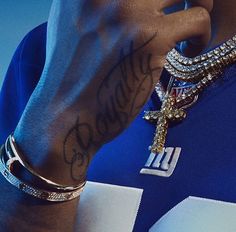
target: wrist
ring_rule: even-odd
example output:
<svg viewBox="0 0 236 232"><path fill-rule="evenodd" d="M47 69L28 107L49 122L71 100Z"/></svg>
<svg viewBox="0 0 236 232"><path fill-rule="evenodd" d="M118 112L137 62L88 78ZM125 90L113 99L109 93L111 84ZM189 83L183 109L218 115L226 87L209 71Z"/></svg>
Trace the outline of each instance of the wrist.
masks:
<svg viewBox="0 0 236 232"><path fill-rule="evenodd" d="M23 133L19 130L16 130L14 134L15 140L20 153L23 158L35 172L44 177L52 181L62 185L77 185L85 181L86 177L87 169L91 159L97 150L83 151L79 151L76 145L76 140L70 138L66 141L61 138L55 138L47 135L47 139L43 138L43 134L35 136L33 134ZM32 178L29 175L28 178ZM28 175L27 173L24 175Z"/></svg>
<svg viewBox="0 0 236 232"><path fill-rule="evenodd" d="M45 107L41 107L44 103L34 95L34 97L27 106L22 117L15 130L14 135L15 140L20 152L31 168L41 175L57 183L60 183L64 185L75 185L85 181L88 166L93 156L101 146L102 142L95 142L96 134L92 136L90 132L95 129L94 128L92 121L88 116L92 114L82 109L79 114L80 121L73 116L79 113L77 112L72 112L69 110L58 113L51 109L54 107L45 102ZM57 104L58 109L62 109L62 106Z"/></svg>

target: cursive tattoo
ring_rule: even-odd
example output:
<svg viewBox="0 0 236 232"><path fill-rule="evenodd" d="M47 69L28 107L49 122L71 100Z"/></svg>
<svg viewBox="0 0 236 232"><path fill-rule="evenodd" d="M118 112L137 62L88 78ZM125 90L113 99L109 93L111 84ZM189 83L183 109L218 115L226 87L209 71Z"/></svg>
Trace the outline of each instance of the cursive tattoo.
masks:
<svg viewBox="0 0 236 232"><path fill-rule="evenodd" d="M136 48L134 46L134 42L131 41L127 52L122 48L120 52L120 56L118 61L103 79L98 88L96 94L96 102L99 110L94 116L94 123L89 123L81 119L81 115L79 114L74 125L68 132L64 140L63 147L63 152L64 160L70 167L71 178L76 181L80 181L85 180L86 170L92 157L91 156L91 150L96 150L103 144L107 142L123 131L131 121L139 112L149 97L154 86L154 71L160 71L160 67L152 67L153 54L145 54L145 49L154 39L157 35L154 35L142 45Z"/></svg>

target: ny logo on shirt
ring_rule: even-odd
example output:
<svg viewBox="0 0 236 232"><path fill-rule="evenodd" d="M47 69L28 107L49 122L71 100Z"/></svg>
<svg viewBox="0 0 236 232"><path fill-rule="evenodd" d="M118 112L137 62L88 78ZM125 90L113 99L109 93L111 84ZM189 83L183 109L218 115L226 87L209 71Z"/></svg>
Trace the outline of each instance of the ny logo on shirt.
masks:
<svg viewBox="0 0 236 232"><path fill-rule="evenodd" d="M168 148L164 148L162 153L157 154L153 154L151 153L146 163L144 168L141 169L140 173L143 174L150 175L154 175L164 177L170 177L173 173L176 166L181 152L181 148L179 147L173 148L175 147L166 147Z"/></svg>

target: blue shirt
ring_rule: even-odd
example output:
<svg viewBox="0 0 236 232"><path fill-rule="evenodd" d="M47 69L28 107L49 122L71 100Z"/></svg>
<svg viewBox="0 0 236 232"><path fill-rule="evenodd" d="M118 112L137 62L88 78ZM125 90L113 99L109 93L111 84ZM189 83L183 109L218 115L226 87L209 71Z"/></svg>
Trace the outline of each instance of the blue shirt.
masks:
<svg viewBox="0 0 236 232"><path fill-rule="evenodd" d="M142 232L146 231L159 219L173 207L189 196L193 196L213 199L236 203L236 160L234 139L236 138L236 129L235 124L236 106L236 65L227 68L222 78L202 94L199 100L188 112L187 118L184 122L169 129L166 146L170 148L170 156L167 160L167 166L172 163L176 148L182 148L175 169L170 177L164 177L158 174L157 170L164 173L162 168L158 167L158 157L149 157L148 147L152 142L155 126L142 119L143 111L122 134L101 149L95 157L90 166L87 179L94 181L144 189L141 203L135 225L134 231ZM0 96L0 129L1 133L0 142L4 143L7 136L14 130L28 100L40 77L43 68L45 57L46 23L32 30L21 42L14 55L5 78ZM145 106L143 110L157 109L159 103L157 98L153 95L149 102ZM168 152L168 148L166 154L159 160L161 165ZM146 174L139 173L142 170L146 170Z"/></svg>

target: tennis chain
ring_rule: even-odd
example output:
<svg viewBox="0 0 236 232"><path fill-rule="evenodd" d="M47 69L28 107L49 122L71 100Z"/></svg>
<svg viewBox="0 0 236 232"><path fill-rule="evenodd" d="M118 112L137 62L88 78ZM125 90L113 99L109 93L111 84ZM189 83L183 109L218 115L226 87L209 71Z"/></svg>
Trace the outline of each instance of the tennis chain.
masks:
<svg viewBox="0 0 236 232"><path fill-rule="evenodd" d="M171 50L168 54L166 58L165 68L171 75L170 81L166 93L159 82L156 86L156 92L162 103L161 109L158 111L146 111L144 115L144 119L151 122L156 123L156 131L154 136L153 143L150 147L150 151L154 154L161 153L164 149L168 127L171 122L180 122L186 118L186 109L195 103L200 93L207 87L220 78L225 67L236 62L236 36L235 36L220 46L205 54L192 58L183 57L176 49ZM173 96L171 93L173 83L176 79L185 82L189 82L194 83L193 87L178 96Z"/></svg>

